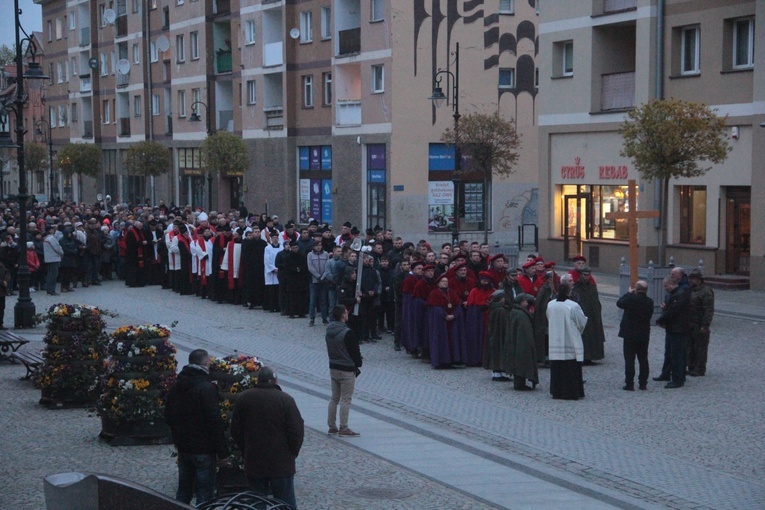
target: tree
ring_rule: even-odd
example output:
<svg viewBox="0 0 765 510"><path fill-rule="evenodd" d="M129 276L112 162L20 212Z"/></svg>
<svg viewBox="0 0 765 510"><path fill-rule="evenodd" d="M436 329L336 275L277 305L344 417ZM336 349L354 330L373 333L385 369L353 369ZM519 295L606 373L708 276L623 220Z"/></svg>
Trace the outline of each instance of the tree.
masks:
<svg viewBox="0 0 765 510"><path fill-rule="evenodd" d="M512 174L519 157L519 150L521 146L521 135L517 133L514 121L502 119L497 112L490 114L471 113L460 118L458 130L451 128L446 129L442 135L441 140L449 144L459 146L464 154L472 157L473 162L481 172L483 178L484 242L488 244L488 188L491 176L495 174L505 177ZM455 221L459 221L459 211L455 211ZM455 189L455 194L460 191Z"/></svg>
<svg viewBox="0 0 765 510"><path fill-rule="evenodd" d="M132 145L126 154L125 162L129 173L144 176L145 194L149 196L147 189L149 176L159 176L168 172L171 165L171 157L170 150L160 143L153 141L143 141Z"/></svg>
<svg viewBox="0 0 765 510"><path fill-rule="evenodd" d="M71 177L73 174L78 173L80 185L80 200L82 197L82 175L95 178L100 174L102 166L102 153L100 148L94 144L86 143L68 143L61 148L57 154L58 166L64 174Z"/></svg>
<svg viewBox="0 0 765 510"><path fill-rule="evenodd" d="M32 176L32 180L47 167L48 153L47 148L42 144L34 142L29 142L24 144L25 170L29 172Z"/></svg>
<svg viewBox="0 0 765 510"><path fill-rule="evenodd" d="M718 164L724 162L731 149L727 140L726 117L719 117L705 105L671 98L659 100L654 99L631 111L620 128L624 143L620 156L629 158L644 179L660 179L662 196L659 259L663 264L667 240L667 215L669 190L668 186L670 178L693 177L704 175L712 166L701 166L703 162Z"/></svg>
<svg viewBox="0 0 765 510"><path fill-rule="evenodd" d="M210 172L232 174L243 174L250 164L249 153L247 147L242 138L226 131L219 131L205 138L202 147L202 158L204 167Z"/></svg>
<svg viewBox="0 0 765 510"><path fill-rule="evenodd" d="M16 60L16 53L12 48L5 44L0 47L0 67L3 67L15 64Z"/></svg>

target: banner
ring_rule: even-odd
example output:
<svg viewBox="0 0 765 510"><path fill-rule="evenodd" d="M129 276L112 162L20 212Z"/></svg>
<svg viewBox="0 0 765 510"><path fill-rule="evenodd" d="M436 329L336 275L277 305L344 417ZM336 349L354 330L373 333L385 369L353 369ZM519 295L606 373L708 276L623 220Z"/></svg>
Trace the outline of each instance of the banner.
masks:
<svg viewBox="0 0 765 510"><path fill-rule="evenodd" d="M454 219L454 187L452 181L432 181L428 183L428 231L433 232L439 232L450 231L452 227Z"/></svg>

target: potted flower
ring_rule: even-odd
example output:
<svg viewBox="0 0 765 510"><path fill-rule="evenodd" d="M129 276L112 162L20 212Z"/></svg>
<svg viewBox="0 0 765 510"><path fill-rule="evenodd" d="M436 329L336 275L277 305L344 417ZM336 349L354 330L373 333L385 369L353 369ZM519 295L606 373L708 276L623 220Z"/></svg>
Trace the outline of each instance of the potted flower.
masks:
<svg viewBox="0 0 765 510"><path fill-rule="evenodd" d="M109 441L113 446L143 444L164 444L170 442L170 432L164 421L164 407L167 394L176 379L176 348L169 340L170 330L167 326L157 325L122 326L113 333L107 347L106 371L102 381L102 392L95 409L102 422L101 437Z"/></svg>
<svg viewBox="0 0 765 510"><path fill-rule="evenodd" d="M47 322L47 332L44 338L46 346L42 354L44 362L35 381L42 393L40 403L52 408L74 407L91 405L97 399L100 379L103 373L107 339L105 332L104 312L98 308L82 305L57 304L50 307L46 313L37 316L38 322Z"/></svg>

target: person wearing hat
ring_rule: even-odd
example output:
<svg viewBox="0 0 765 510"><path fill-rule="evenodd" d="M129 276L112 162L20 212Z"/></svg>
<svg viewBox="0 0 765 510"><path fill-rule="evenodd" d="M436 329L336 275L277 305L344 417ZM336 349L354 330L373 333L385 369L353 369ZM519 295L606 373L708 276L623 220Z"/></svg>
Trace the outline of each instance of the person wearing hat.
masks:
<svg viewBox="0 0 765 510"><path fill-rule="evenodd" d="M430 292L426 302L428 329L428 349L431 367L435 369L457 367L464 367L466 354L464 340L464 325L462 311L462 301L460 297L454 290L449 288L449 284L447 275L442 275L435 279L436 288Z"/></svg>
<svg viewBox="0 0 765 510"><path fill-rule="evenodd" d="M530 308L534 306L535 298L529 294L523 293L516 296L513 301L513 305L508 318L509 323L505 333L506 337L504 345L502 366L505 372L512 375L514 383L514 389L518 391L534 390L539 381L537 367L537 355L535 349L535 340L532 316ZM526 384L527 380L531 382L531 387Z"/></svg>
<svg viewBox="0 0 765 510"><path fill-rule="evenodd" d="M335 240L335 244L339 246L343 245L346 242L352 241L353 237L351 234L352 223L348 222L344 222L341 227L341 233L337 236Z"/></svg>
<svg viewBox="0 0 765 510"><path fill-rule="evenodd" d="M536 268L535 262L532 260L524 263L522 267L522 273L518 277L518 281L524 292L535 296L538 292L538 288L535 284Z"/></svg>
<svg viewBox="0 0 765 510"><path fill-rule="evenodd" d="M545 273L541 280L541 285L536 297L533 312L533 319L535 342L535 347L537 358L537 362L542 364L543 368L549 368L548 347L548 323L546 313L547 306L552 299L554 299L557 292L557 286L554 281L554 272L549 268Z"/></svg>
<svg viewBox="0 0 765 510"><path fill-rule="evenodd" d="M604 346L605 340L605 335L602 320L602 307L599 297L598 289L590 280L591 270L587 267L583 267L580 272L580 278L574 284L574 289L577 293L579 297L579 303L585 315L588 319L586 327L582 335L584 346L584 365L593 365L595 361L603 359L605 356Z"/></svg>
<svg viewBox="0 0 765 510"><path fill-rule="evenodd" d="M471 289L465 304L466 309L465 318L465 340L469 363L472 359L474 352L479 355L478 362L482 364L485 369L490 370L494 368L493 364L490 359L490 350L487 345L486 333L492 296L495 290L492 276L487 272L480 272L475 288ZM492 380L497 382L510 380L501 374L501 370L497 364L497 369L492 372Z"/></svg>
<svg viewBox="0 0 765 510"><path fill-rule="evenodd" d="M685 375L688 359L687 347L688 343L690 314L690 291L679 283L676 279L669 275L664 278L663 283L664 289L669 297L665 299L661 312L661 316L657 319L656 324L665 329L665 353L662 371L658 377L653 377L654 381L668 381L666 389L674 389L682 387L685 382Z"/></svg>
<svg viewBox="0 0 765 510"><path fill-rule="evenodd" d="M582 271L587 265L587 259L582 255L577 255L572 259L574 266L569 272L573 278L575 284L578 280ZM590 284L597 286L595 279L590 274Z"/></svg>
<svg viewBox="0 0 765 510"><path fill-rule="evenodd" d="M567 285L561 285L555 300L549 302L546 313L549 325L550 392L553 399L576 400L585 396L582 372L582 363L584 359L584 348L581 335L584 330L588 320L580 306L569 298L571 290Z"/></svg>
<svg viewBox="0 0 765 510"><path fill-rule="evenodd" d="M300 452L304 437L304 421L294 398L284 392L278 384L278 377L275 371L269 367L263 366L258 370L257 384L239 395L234 406L231 421L231 436L244 454L244 470L252 491L263 496L271 494L276 498L282 500L293 508L297 508L294 488L295 462Z"/></svg>
<svg viewBox="0 0 765 510"><path fill-rule="evenodd" d="M279 216L275 214L273 215L272 216L273 224L273 228L279 231L280 231L284 230L279 222Z"/></svg>
<svg viewBox="0 0 765 510"><path fill-rule="evenodd" d="M688 275L691 293L690 327L690 343L688 351L688 367L689 375L693 377L704 376L706 371L707 355L710 336L710 326L713 319L715 306L715 298L713 290L705 283L703 275L700 269L694 268Z"/></svg>
<svg viewBox="0 0 765 510"><path fill-rule="evenodd" d="M282 248L279 243L279 235L278 231L274 230L270 234L270 243L264 248L264 292L263 307L264 311L275 312L280 312L279 295L279 284L278 269L276 265L276 259L278 254L282 252Z"/></svg>
<svg viewBox="0 0 765 510"><path fill-rule="evenodd" d="M641 280L636 282L634 286L617 301L616 306L624 311L621 320L618 336L623 338L623 348L625 364L625 384L622 388L627 391L634 391L635 360L637 356L639 367L638 381L640 390L646 390L649 375L648 350L650 335L651 318L654 310L653 300L647 295L648 285L646 281Z"/></svg>
<svg viewBox="0 0 765 510"><path fill-rule="evenodd" d="M401 344L408 353L416 357L420 346L419 329L419 322L422 316L415 313L414 294L415 289L423 277L423 263L420 261L413 261L409 264L411 273L404 279L402 286Z"/></svg>

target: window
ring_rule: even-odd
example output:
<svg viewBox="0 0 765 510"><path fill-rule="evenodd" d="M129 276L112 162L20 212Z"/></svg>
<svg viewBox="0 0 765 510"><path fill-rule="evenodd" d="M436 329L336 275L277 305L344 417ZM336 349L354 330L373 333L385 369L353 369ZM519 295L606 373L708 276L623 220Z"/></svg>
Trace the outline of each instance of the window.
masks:
<svg viewBox="0 0 765 510"><path fill-rule="evenodd" d="M499 81L498 85L500 89L510 89L515 88L515 68L499 68Z"/></svg>
<svg viewBox="0 0 765 510"><path fill-rule="evenodd" d="M371 5L371 21L382 21L384 18L384 5L383 0L372 0Z"/></svg>
<svg viewBox="0 0 765 510"><path fill-rule="evenodd" d="M53 39L53 27L52 20L48 20L47 22L47 26L48 40L50 43Z"/></svg>
<svg viewBox="0 0 765 510"><path fill-rule="evenodd" d="M534 73L534 85L537 89L539 86L539 69L540 68L536 67Z"/></svg>
<svg viewBox="0 0 765 510"><path fill-rule="evenodd" d="M686 244L706 244L706 203L707 195L705 186L679 186L680 202L680 242Z"/></svg>
<svg viewBox="0 0 765 510"><path fill-rule="evenodd" d="M55 79L54 68L54 64L52 63L48 63L48 70L49 84L54 84Z"/></svg>
<svg viewBox="0 0 765 510"><path fill-rule="evenodd" d="M57 112L56 107L52 106L50 107L49 108L49 114L50 124L51 128L55 128L57 125Z"/></svg>
<svg viewBox="0 0 765 510"><path fill-rule="evenodd" d="M108 55L104 53L100 53L100 75L103 76L107 76L108 74Z"/></svg>
<svg viewBox="0 0 765 510"><path fill-rule="evenodd" d="M60 105L58 106L58 110L59 126L61 127L65 127L67 123L66 106L67 105Z"/></svg>
<svg viewBox="0 0 765 510"><path fill-rule="evenodd" d="M700 73L699 60L700 27L687 27L682 29L681 63L681 74L696 74Z"/></svg>
<svg viewBox="0 0 765 510"><path fill-rule="evenodd" d="M563 53L562 72L563 76L573 76L573 41L568 41L563 44Z"/></svg>
<svg viewBox="0 0 765 510"><path fill-rule="evenodd" d="M142 115L142 96L138 95L137 94L134 98L133 105L134 117L141 117Z"/></svg>
<svg viewBox="0 0 765 510"><path fill-rule="evenodd" d="M332 146L327 145L323 146L298 146L298 175L299 219L300 223L306 223L311 216L321 223L326 222L331 224L333 219L332 152Z"/></svg>
<svg viewBox="0 0 765 510"><path fill-rule="evenodd" d="M155 94L152 94L152 116L156 116L160 115L160 99L159 95Z"/></svg>
<svg viewBox="0 0 765 510"><path fill-rule="evenodd" d="M132 12L134 13L138 13L140 9L140 6L141 0L133 0L132 3Z"/></svg>
<svg viewBox="0 0 765 510"><path fill-rule="evenodd" d="M184 35L176 35L176 47L177 63L181 63L185 62L185 52L184 39Z"/></svg>
<svg viewBox="0 0 765 510"><path fill-rule="evenodd" d="M102 4L99 5L99 14L101 21L101 27L105 27L107 25L106 20L104 16L106 8L106 5L102 3Z"/></svg>
<svg viewBox="0 0 765 510"><path fill-rule="evenodd" d="M195 89L192 89L192 103L196 103L201 101L201 89L197 88L193 88Z"/></svg>
<svg viewBox="0 0 765 510"><path fill-rule="evenodd" d="M384 92L384 65L373 65L371 68L371 93L380 93Z"/></svg>
<svg viewBox="0 0 765 510"><path fill-rule="evenodd" d="M77 56L73 56L72 58L71 56L71 74L75 77L78 73L78 58Z"/></svg>
<svg viewBox="0 0 765 510"><path fill-rule="evenodd" d="M366 144L367 198L366 224L369 229L378 224L381 228L386 228L386 191L387 187L386 148L386 144Z"/></svg>
<svg viewBox="0 0 765 510"><path fill-rule="evenodd" d="M152 63L157 62L158 62L158 49L155 42L151 42L150 45L150 59Z"/></svg>
<svg viewBox="0 0 765 510"><path fill-rule="evenodd" d="M63 83L63 78L62 63L57 61L56 66L56 73L58 78L57 82L59 83Z"/></svg>
<svg viewBox="0 0 765 510"><path fill-rule="evenodd" d="M303 77L303 107L310 108L314 106L313 97L313 75L307 75Z"/></svg>
<svg viewBox="0 0 765 510"><path fill-rule="evenodd" d="M326 40L331 39L331 22L332 24L331 15L331 7L321 7L321 36L322 40Z"/></svg>
<svg viewBox="0 0 765 510"><path fill-rule="evenodd" d="M111 51L111 60L110 58L111 64L111 74L114 75L116 74L116 68L117 60L116 51L112 50L114 51Z"/></svg>
<svg viewBox="0 0 765 510"><path fill-rule="evenodd" d="M332 73L323 73L323 105L327 106L332 104L332 94L333 96L332 87Z"/></svg>
<svg viewBox="0 0 765 510"><path fill-rule="evenodd" d="M62 26L62 22L61 18L56 18L55 23L56 40L60 40L62 37L63 28Z"/></svg>
<svg viewBox="0 0 765 510"><path fill-rule="evenodd" d="M305 11L300 13L300 43L308 43L312 42L312 11Z"/></svg>
<svg viewBox="0 0 765 510"><path fill-rule="evenodd" d="M140 62L140 49L139 45L136 43L132 45L133 61L134 64L139 64Z"/></svg>
<svg viewBox="0 0 765 510"><path fill-rule="evenodd" d="M246 82L247 92L247 104L252 105L256 104L256 80L249 80Z"/></svg>
<svg viewBox="0 0 765 510"><path fill-rule="evenodd" d="M740 19L734 21L733 28L733 68L750 68L754 66L754 19Z"/></svg>
<svg viewBox="0 0 765 510"><path fill-rule="evenodd" d="M190 33L190 54L192 60L197 60L200 58L199 51L199 36L198 31L194 31Z"/></svg>
<svg viewBox="0 0 765 510"><path fill-rule="evenodd" d="M178 90L177 95L178 103L177 101L178 106L178 110L179 118L186 118L186 90Z"/></svg>
<svg viewBox="0 0 765 510"><path fill-rule="evenodd" d="M536 0L535 5L535 14L538 16L540 13L540 4L542 0Z"/></svg>
<svg viewBox="0 0 765 510"><path fill-rule="evenodd" d="M69 82L69 62L68 60L64 60L63 64L64 80L65 82Z"/></svg>
<svg viewBox="0 0 765 510"><path fill-rule="evenodd" d="M500 0L499 5L499 14L514 14L514 0Z"/></svg>
<svg viewBox="0 0 765 510"><path fill-rule="evenodd" d="M78 104L76 103L71 103L71 122L74 123L78 122L79 118L78 109Z"/></svg>
<svg viewBox="0 0 765 510"><path fill-rule="evenodd" d="M76 28L76 20L75 13L74 11L70 11L69 16L69 29L71 30L75 30Z"/></svg>
<svg viewBox="0 0 765 510"><path fill-rule="evenodd" d="M255 21L253 20L247 20L245 23L245 44L248 45L255 44L256 40Z"/></svg>
<svg viewBox="0 0 765 510"><path fill-rule="evenodd" d="M110 104L109 100L103 100L102 103L102 123L105 124L109 124L110 122Z"/></svg>
<svg viewBox="0 0 765 510"><path fill-rule="evenodd" d="M582 187L563 185L563 195L575 195L579 193L584 193L583 188L591 188L592 199L591 203L592 237L602 239L627 240L629 237L627 219L606 219L606 213L628 211L628 187L622 185ZM590 215L590 211L585 214Z"/></svg>

